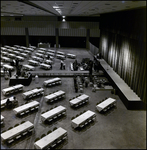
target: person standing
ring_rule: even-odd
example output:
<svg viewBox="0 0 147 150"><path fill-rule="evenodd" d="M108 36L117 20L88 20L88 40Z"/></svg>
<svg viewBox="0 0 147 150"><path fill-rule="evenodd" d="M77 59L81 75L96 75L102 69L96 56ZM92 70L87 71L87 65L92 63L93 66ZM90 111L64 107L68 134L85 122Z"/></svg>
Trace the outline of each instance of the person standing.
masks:
<svg viewBox="0 0 147 150"><path fill-rule="evenodd" d="M63 70L65 70L65 62L63 62Z"/></svg>
<svg viewBox="0 0 147 150"><path fill-rule="evenodd" d="M16 69L18 67L19 63L18 57L15 61L16 63Z"/></svg>
<svg viewBox="0 0 147 150"><path fill-rule="evenodd" d="M9 70L9 71L9 75L11 78L12 74L11 70Z"/></svg>
<svg viewBox="0 0 147 150"><path fill-rule="evenodd" d="M61 64L60 69L61 71L63 67L63 60L61 60Z"/></svg>

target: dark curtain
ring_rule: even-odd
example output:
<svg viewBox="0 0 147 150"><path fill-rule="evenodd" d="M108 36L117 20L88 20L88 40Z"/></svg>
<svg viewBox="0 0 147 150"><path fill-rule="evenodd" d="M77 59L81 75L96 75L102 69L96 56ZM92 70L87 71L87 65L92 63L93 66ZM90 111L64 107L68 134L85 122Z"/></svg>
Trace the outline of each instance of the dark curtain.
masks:
<svg viewBox="0 0 147 150"><path fill-rule="evenodd" d="M99 47L103 57L107 62L120 76L131 88L142 100L142 101L146 103L146 39L146 17L145 15L146 9L140 9L138 10L134 10L125 12L121 12L109 14L102 15L101 17L100 26L101 33L100 40L100 47ZM110 18L107 20L105 19Z"/></svg>

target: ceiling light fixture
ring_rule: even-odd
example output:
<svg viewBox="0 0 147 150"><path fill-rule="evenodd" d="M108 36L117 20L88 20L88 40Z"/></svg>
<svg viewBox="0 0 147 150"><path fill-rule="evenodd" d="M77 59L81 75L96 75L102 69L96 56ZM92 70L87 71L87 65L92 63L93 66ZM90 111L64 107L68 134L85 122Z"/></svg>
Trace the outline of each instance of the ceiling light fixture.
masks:
<svg viewBox="0 0 147 150"><path fill-rule="evenodd" d="M64 19L61 21L65 22L67 20Z"/></svg>
<svg viewBox="0 0 147 150"><path fill-rule="evenodd" d="M62 18L65 18L65 16L62 16Z"/></svg>

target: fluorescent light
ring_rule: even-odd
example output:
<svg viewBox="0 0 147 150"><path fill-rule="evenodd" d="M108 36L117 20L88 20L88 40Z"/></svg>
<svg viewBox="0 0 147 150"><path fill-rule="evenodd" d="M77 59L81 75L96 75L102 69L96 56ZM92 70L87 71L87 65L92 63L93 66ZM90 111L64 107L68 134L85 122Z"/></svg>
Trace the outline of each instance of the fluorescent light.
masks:
<svg viewBox="0 0 147 150"><path fill-rule="evenodd" d="M62 18L65 18L65 16L62 16Z"/></svg>

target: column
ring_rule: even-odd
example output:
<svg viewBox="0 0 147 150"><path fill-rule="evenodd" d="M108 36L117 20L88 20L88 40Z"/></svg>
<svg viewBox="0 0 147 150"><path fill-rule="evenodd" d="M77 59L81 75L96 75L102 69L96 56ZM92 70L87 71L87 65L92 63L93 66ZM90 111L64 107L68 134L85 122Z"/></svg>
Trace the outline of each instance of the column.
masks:
<svg viewBox="0 0 147 150"><path fill-rule="evenodd" d="M29 47L29 33L28 28L25 28L26 41L26 47Z"/></svg>
<svg viewBox="0 0 147 150"><path fill-rule="evenodd" d="M59 48L59 29L57 28L55 28L56 41L56 48Z"/></svg>
<svg viewBox="0 0 147 150"><path fill-rule="evenodd" d="M90 33L90 29L87 29L86 36L86 48L89 49L89 41Z"/></svg>

